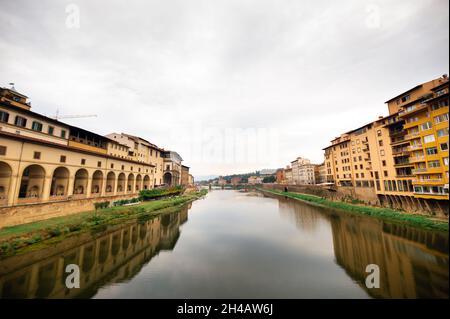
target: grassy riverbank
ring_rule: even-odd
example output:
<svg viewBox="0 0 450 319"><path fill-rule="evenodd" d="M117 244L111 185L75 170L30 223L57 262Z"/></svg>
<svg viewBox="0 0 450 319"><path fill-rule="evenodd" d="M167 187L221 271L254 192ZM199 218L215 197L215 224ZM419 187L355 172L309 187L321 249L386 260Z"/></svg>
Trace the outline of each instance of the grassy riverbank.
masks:
<svg viewBox="0 0 450 319"><path fill-rule="evenodd" d="M325 199L317 196L305 194L258 188L258 190L299 200L320 206L342 210L348 212L369 216L410 225L416 227L432 230L443 231L448 232L448 222L436 220L424 215L411 214L402 212L387 208L382 208L358 205L342 202L337 202Z"/></svg>
<svg viewBox="0 0 450 319"><path fill-rule="evenodd" d="M123 223L134 220L143 220L162 213L170 209L176 209L185 204L203 196L207 193L206 189L199 192L169 198L145 202L131 206L122 206L106 208L96 211L90 211L31 223L8 227L0 229L0 259L30 250L38 249L45 246L46 243L54 243L60 241L69 236L89 231L98 231L105 230L108 225L113 225Z"/></svg>

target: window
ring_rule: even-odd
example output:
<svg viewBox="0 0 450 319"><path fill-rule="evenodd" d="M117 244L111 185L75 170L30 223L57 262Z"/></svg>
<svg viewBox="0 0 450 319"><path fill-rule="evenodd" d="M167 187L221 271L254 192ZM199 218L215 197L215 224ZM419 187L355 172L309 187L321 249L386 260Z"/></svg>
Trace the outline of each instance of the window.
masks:
<svg viewBox="0 0 450 319"><path fill-rule="evenodd" d="M6 153L7 147L5 146L0 146L0 155L6 155Z"/></svg>
<svg viewBox="0 0 450 319"><path fill-rule="evenodd" d="M379 142L378 140L379 146L383 146L383 140L379 140Z"/></svg>
<svg viewBox="0 0 450 319"><path fill-rule="evenodd" d="M66 163L66 156L65 155L61 155L60 158L60 162L62 163Z"/></svg>
<svg viewBox="0 0 450 319"><path fill-rule="evenodd" d="M114 168L114 164L112 162L110 165L111 170L112 169Z"/></svg>
<svg viewBox="0 0 450 319"><path fill-rule="evenodd" d="M384 177L388 177L388 171L383 171Z"/></svg>
<svg viewBox="0 0 450 319"><path fill-rule="evenodd" d="M382 134L381 135L381 130L377 130L377 136L381 136Z"/></svg>
<svg viewBox="0 0 450 319"><path fill-rule="evenodd" d="M2 111L0 111L0 122L2 122L7 123L9 119L9 113Z"/></svg>
<svg viewBox="0 0 450 319"><path fill-rule="evenodd" d="M448 113L446 113L439 116L436 116L434 119L436 124L443 122L449 121L448 120Z"/></svg>
<svg viewBox="0 0 450 319"><path fill-rule="evenodd" d="M81 159L81 165L85 165L86 164L86 160L85 159Z"/></svg>
<svg viewBox="0 0 450 319"><path fill-rule="evenodd" d="M427 122L420 125L422 131L427 130L432 128L432 124L431 122Z"/></svg>
<svg viewBox="0 0 450 319"><path fill-rule="evenodd" d="M441 129L437 131L438 138L439 137L448 136L449 134L449 128L447 127L442 129Z"/></svg>
<svg viewBox="0 0 450 319"><path fill-rule="evenodd" d="M375 171L375 178L378 179L379 179L379 172L377 171Z"/></svg>
<svg viewBox="0 0 450 319"><path fill-rule="evenodd" d="M435 161L428 161L428 166L429 168L433 168L440 167L440 162L437 160L433 160Z"/></svg>
<svg viewBox="0 0 450 319"><path fill-rule="evenodd" d="M101 163L102 165L101 161L98 161L97 166L100 167L101 167Z"/></svg>
<svg viewBox="0 0 450 319"><path fill-rule="evenodd" d="M16 116L15 120L15 124L16 126L25 127L27 122L27 119L20 116Z"/></svg>
<svg viewBox="0 0 450 319"><path fill-rule="evenodd" d="M424 143L428 143L433 142L435 141L435 137L433 133L432 135L428 135L423 137L423 139Z"/></svg>
<svg viewBox="0 0 450 319"><path fill-rule="evenodd" d="M41 157L41 152L39 152L35 151L33 157L35 159L40 159Z"/></svg>
<svg viewBox="0 0 450 319"><path fill-rule="evenodd" d="M49 135L53 135L54 133L54 127L52 126L48 126L48 133Z"/></svg>
<svg viewBox="0 0 450 319"><path fill-rule="evenodd" d="M386 155L385 154L384 150L380 150L380 155L382 156Z"/></svg>
<svg viewBox="0 0 450 319"><path fill-rule="evenodd" d="M43 127L42 123L34 121L32 123L32 130L41 132L42 131L42 127Z"/></svg>
<svg viewBox="0 0 450 319"><path fill-rule="evenodd" d="M386 160L382 160L382 166L386 166Z"/></svg>
<svg viewBox="0 0 450 319"><path fill-rule="evenodd" d="M448 151L448 143L441 143L440 145L441 151Z"/></svg>
<svg viewBox="0 0 450 319"><path fill-rule="evenodd" d="M66 131L65 130L61 130L61 138L66 138Z"/></svg>
<svg viewBox="0 0 450 319"><path fill-rule="evenodd" d="M124 170L125 168L125 166L123 164L121 167L121 170Z"/></svg>
<svg viewBox="0 0 450 319"><path fill-rule="evenodd" d="M443 160L444 166L448 166L449 164L449 158L448 157L444 157Z"/></svg>
<svg viewBox="0 0 450 319"><path fill-rule="evenodd" d="M434 155L438 153L437 148L435 147L430 147L432 148L427 148L426 150L426 154L429 155Z"/></svg>

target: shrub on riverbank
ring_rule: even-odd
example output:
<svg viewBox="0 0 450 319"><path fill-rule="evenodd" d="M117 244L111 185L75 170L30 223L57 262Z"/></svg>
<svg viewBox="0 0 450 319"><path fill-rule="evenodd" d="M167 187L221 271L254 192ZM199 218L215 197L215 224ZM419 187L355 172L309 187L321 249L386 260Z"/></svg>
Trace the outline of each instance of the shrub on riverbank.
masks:
<svg viewBox="0 0 450 319"><path fill-rule="evenodd" d="M140 191L140 193L139 198L144 201L161 198L164 197L180 195L183 191L184 190L182 186L174 186L176 187L162 188L157 188L148 190L144 190Z"/></svg>
<svg viewBox="0 0 450 319"><path fill-rule="evenodd" d="M94 231L105 230L108 225L114 225L130 221L136 218L140 220L161 214L167 209L178 209L178 207L189 202L197 199L206 194L206 189L199 192L168 199L162 199L140 204L135 206L118 206L103 209L99 214L92 215L92 212L86 212L62 217L58 217L50 219L32 223L8 227L0 229L0 259L9 256L22 252L26 249L33 249L40 248L48 240L50 240L49 244L53 244L64 239L68 236L88 231Z"/></svg>
<svg viewBox="0 0 450 319"><path fill-rule="evenodd" d="M141 200L137 197L135 198L119 200L112 203L113 206L122 206L127 204L136 203L140 201Z"/></svg>
<svg viewBox="0 0 450 319"><path fill-rule="evenodd" d="M357 205L343 202L336 202L328 200L324 198L306 194L287 192L265 189L260 189L261 191L276 194L312 203L321 206L343 210L351 212L384 219L396 222L402 222L414 226L432 230L444 231L448 232L448 222L434 220L427 216L400 212L392 209Z"/></svg>

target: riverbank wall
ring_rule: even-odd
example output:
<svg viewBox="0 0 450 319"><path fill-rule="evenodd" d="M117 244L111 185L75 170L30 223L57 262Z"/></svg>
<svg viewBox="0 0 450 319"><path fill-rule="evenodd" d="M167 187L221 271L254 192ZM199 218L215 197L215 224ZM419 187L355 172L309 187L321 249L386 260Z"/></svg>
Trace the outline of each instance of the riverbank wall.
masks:
<svg viewBox="0 0 450 319"><path fill-rule="evenodd" d="M369 206L390 208L392 209L404 211L408 213L420 214L437 217L448 220L449 200L440 200L442 201L420 199L403 196L378 196L373 189L368 188L348 187L334 187L334 188L318 185L294 185L272 184L261 184L261 188L283 191L287 188L289 192L300 193L317 196L334 201L351 203L356 204L361 204Z"/></svg>
<svg viewBox="0 0 450 319"><path fill-rule="evenodd" d="M87 211L94 210L94 204L98 202L113 202L119 200L128 199L137 197L137 194L129 194L125 195L108 196L89 198L65 200L52 202L28 204L19 205L8 207L0 208L0 229L7 226L12 226L49 219L50 218L66 216Z"/></svg>

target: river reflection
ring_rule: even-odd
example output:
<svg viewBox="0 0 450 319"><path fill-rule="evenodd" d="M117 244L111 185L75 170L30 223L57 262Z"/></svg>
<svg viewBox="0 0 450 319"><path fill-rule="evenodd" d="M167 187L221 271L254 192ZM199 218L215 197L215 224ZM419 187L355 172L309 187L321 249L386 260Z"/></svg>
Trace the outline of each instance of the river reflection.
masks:
<svg viewBox="0 0 450 319"><path fill-rule="evenodd" d="M333 238L333 244L336 262L373 297L378 298L448 298L449 265L448 260L448 234L437 233L421 230L415 228L388 223L371 218L350 215L305 205L299 205L291 199L279 199L281 214L292 218L300 229L306 231L313 231L322 217L330 220ZM375 264L379 266L381 284L379 289L366 289L364 282L367 275L364 268L369 264Z"/></svg>
<svg viewBox="0 0 450 319"><path fill-rule="evenodd" d="M180 235L179 227L187 221L187 214L190 204L184 207L178 212L164 214L143 222L129 225L116 230L94 235L82 236L72 239L53 248L49 248L44 251L34 252L0 261L0 298L74 298L78 297L89 298L96 294L97 289L106 283L111 284L125 282L132 278L156 255L161 251L173 249ZM65 285L66 276L65 269L67 264L75 264L80 266L80 289L67 289ZM27 265L29 260L39 259L42 255L46 257L42 260ZM81 245L77 245L78 240L88 242Z"/></svg>
<svg viewBox="0 0 450 319"><path fill-rule="evenodd" d="M227 190L213 190L205 199L197 201L175 213L165 214L144 222L136 223L94 234L84 234L64 241L53 247L0 261L0 298L250 298L448 298L448 235L401 226L361 216L356 216L307 205L291 199L273 198ZM65 285L65 265L73 263L81 266L81 289L67 289ZM367 289L364 284L367 264L378 264L381 274L380 289Z"/></svg>

